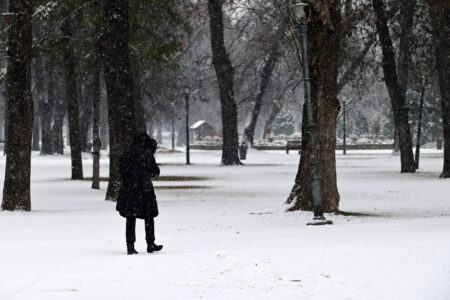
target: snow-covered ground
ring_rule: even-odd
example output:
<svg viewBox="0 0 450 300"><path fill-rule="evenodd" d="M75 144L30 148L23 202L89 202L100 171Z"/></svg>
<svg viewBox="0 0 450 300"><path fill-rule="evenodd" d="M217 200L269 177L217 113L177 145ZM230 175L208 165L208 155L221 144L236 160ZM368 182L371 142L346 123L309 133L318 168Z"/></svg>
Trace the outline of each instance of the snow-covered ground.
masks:
<svg viewBox="0 0 450 300"><path fill-rule="evenodd" d="M144 223L138 220L136 249L141 253L133 257L125 255L124 220L115 212L115 204L104 200L106 182L100 191L91 190L88 181L70 181L70 157L41 157L35 152L32 162L32 212L0 212L0 300L105 299L367 299L450 299L450 181L437 179L442 166L442 152L423 150L419 174L399 174L399 157L391 156L390 151L350 151L347 156L338 155L338 181L342 210L375 214L371 217L351 217L328 215L335 225L318 227L304 226L312 218L309 212L286 213L284 203L293 184L299 157L293 153L249 151L245 167L219 167L220 151L196 152L191 153L192 166L184 166L184 153L159 153L156 160L161 163L162 175L190 175L208 177L206 181L158 183L156 185L184 185L201 187L197 189L157 189L160 215L156 220L157 243L165 245L161 253L145 254ZM91 175L91 159L87 155L84 160L85 176ZM5 157L0 159L0 189L3 183ZM108 175L106 156L102 161L102 175Z"/></svg>

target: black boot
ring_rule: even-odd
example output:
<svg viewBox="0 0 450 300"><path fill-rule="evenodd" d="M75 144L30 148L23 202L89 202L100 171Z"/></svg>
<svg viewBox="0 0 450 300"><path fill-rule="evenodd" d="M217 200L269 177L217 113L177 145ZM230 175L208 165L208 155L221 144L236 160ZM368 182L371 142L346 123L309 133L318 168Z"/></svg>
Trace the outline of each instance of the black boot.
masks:
<svg viewBox="0 0 450 300"><path fill-rule="evenodd" d="M127 254L130 255L137 254L139 253L135 250L134 246L135 245L131 243L127 243Z"/></svg>
<svg viewBox="0 0 450 300"><path fill-rule="evenodd" d="M161 251L163 247L162 245L157 245L153 243L148 243L147 246L147 252L150 253Z"/></svg>

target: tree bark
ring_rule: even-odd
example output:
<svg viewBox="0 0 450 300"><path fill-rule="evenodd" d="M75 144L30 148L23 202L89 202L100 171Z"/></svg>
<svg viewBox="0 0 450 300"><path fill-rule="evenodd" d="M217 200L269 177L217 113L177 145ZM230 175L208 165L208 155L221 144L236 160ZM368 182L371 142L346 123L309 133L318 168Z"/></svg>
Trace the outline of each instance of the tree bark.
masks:
<svg viewBox="0 0 450 300"><path fill-rule="evenodd" d="M263 102L264 97L265 93L280 54L279 50L280 44L278 35L272 46L268 59L266 61L261 74L261 81L258 92L255 97L254 101L253 106L250 112L250 121L248 125L244 130L244 134L243 143L249 143L252 148L254 144L254 134L257 122Z"/></svg>
<svg viewBox="0 0 450 300"><path fill-rule="evenodd" d="M11 0L9 4L9 11L12 15L12 23L8 31L8 47L7 84L9 124L8 145L6 156L5 178L3 192L2 210L23 210L27 211L31 210L30 184L32 135L33 119L33 102L31 88L32 36L32 0Z"/></svg>
<svg viewBox="0 0 450 300"><path fill-rule="evenodd" d="M104 2L103 27L103 33L101 45L101 52L104 65L104 75L107 88L108 102L108 112L110 147L110 167L109 182L106 199L115 201L121 184L119 170L119 163L121 154L127 149L137 131L136 124L135 103L133 95L133 81L129 57L129 25L128 4L128 0L110 0Z"/></svg>
<svg viewBox="0 0 450 300"><path fill-rule="evenodd" d="M427 0L430 7L430 12L433 30L433 35L435 46L435 60L438 76L440 90L443 125L444 149L444 159L443 170L440 176L442 178L450 178L450 57L448 53L450 46L450 2L446 0Z"/></svg>
<svg viewBox="0 0 450 300"><path fill-rule="evenodd" d="M237 119L237 107L234 96L234 89L233 84L234 70L225 47L224 40L224 31L222 7L224 1L220 0L208 0L208 8L210 23L211 42L212 56L212 60L218 82L221 104L221 110L223 133L222 160L222 165L241 165L238 154L238 142Z"/></svg>
<svg viewBox="0 0 450 300"><path fill-rule="evenodd" d="M337 97L338 89L338 70L340 50L340 25L341 21L340 0L322 0L315 2L312 6L312 18L308 28L308 46L311 87L312 107L316 130L315 134L319 167L319 172L321 180L322 204L324 212L338 212L340 198L337 187L335 150L336 144L336 132L337 118L340 107ZM288 204L295 200L293 206L288 210L312 210L312 201L311 178L309 162L309 144L307 130L307 120L304 107L302 123L302 153L293 191L294 197L288 198Z"/></svg>
<svg viewBox="0 0 450 300"><path fill-rule="evenodd" d="M375 15L377 31L379 36L382 50L382 63L385 83L389 94L393 111L395 127L396 127L397 131L400 150L401 166L401 173L415 173L416 169L412 149L412 144L410 131L410 127L408 121L408 110L406 104L405 94L401 87L397 73L396 66L394 49L389 31L383 0L372 0Z"/></svg>
<svg viewBox="0 0 450 300"><path fill-rule="evenodd" d="M72 171L71 180L79 180L83 179L83 174L81 150L80 123L79 116L80 118L76 79L75 60L73 49L73 41L72 43L73 35L72 30L71 17L67 16L63 22L61 28L61 30L65 38L65 43L63 53L63 60L65 72L66 86L66 93L69 129L69 135L71 154Z"/></svg>

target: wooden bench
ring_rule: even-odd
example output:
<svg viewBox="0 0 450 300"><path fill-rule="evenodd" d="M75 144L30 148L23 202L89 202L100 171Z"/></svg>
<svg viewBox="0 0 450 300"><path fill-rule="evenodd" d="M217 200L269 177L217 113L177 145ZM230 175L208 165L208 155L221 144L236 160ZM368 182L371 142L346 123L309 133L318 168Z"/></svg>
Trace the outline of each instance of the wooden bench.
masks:
<svg viewBox="0 0 450 300"><path fill-rule="evenodd" d="M287 141L286 148L286 154L289 154L289 150L301 150L301 148L302 142L298 140L290 140L292 141ZM299 152L300 154L300 151Z"/></svg>

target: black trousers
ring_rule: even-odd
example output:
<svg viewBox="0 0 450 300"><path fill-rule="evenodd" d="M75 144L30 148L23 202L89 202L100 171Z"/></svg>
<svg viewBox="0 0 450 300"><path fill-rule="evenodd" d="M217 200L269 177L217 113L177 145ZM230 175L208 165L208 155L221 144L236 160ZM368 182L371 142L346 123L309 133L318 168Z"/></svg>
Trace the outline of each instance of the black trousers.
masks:
<svg viewBox="0 0 450 300"><path fill-rule="evenodd" d="M127 244L134 244L136 240L135 228L136 226L136 218L132 217L128 217L127 219L126 217L126 240ZM146 240L147 244L153 244L155 239L154 226L154 219L152 218L147 218L149 219L145 219L145 226Z"/></svg>

